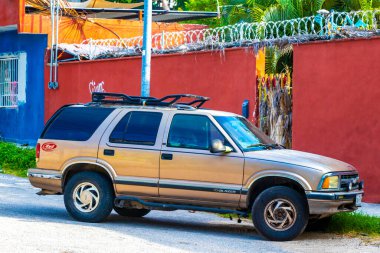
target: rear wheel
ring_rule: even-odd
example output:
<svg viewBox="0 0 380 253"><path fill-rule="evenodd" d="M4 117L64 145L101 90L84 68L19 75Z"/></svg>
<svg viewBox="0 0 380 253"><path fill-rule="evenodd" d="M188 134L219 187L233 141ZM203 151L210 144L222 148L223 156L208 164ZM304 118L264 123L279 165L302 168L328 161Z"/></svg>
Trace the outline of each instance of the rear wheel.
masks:
<svg viewBox="0 0 380 253"><path fill-rule="evenodd" d="M69 179L64 192L64 201L66 209L71 216L78 221L89 222L99 222L103 221L108 217L112 210L114 198L114 194L112 184L101 174L94 172L80 172Z"/></svg>
<svg viewBox="0 0 380 253"><path fill-rule="evenodd" d="M254 225L258 232L266 238L270 240L279 241L285 241L294 239L303 232L307 224L309 215L306 201L298 192L288 187L280 186L276 186L265 190L257 197L252 207L252 217Z"/></svg>
<svg viewBox="0 0 380 253"><path fill-rule="evenodd" d="M124 208L116 207L115 205L114 209L119 215L127 217L142 217L148 214L151 211L148 209L142 209L128 208Z"/></svg>

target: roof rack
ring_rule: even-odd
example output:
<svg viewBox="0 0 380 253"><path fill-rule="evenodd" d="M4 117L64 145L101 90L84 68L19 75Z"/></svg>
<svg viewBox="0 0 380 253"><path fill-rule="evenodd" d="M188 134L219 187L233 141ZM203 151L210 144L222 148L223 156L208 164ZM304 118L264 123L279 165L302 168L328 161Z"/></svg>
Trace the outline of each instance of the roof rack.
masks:
<svg viewBox="0 0 380 253"><path fill-rule="evenodd" d="M159 99L154 97L149 97L131 96L119 93L109 93L93 92L92 95L92 102L101 103L115 104L132 105L142 105L171 107L176 105L183 106L190 106L197 109L201 107L206 102L211 98L196 95L188 94L179 94L169 95ZM188 102L176 102L183 98L190 98L195 100Z"/></svg>

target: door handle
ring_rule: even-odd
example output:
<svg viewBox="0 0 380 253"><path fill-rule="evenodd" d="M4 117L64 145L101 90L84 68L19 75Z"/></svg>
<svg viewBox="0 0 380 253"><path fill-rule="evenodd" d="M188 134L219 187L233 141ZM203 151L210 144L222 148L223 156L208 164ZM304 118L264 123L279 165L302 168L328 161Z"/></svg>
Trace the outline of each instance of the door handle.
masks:
<svg viewBox="0 0 380 253"><path fill-rule="evenodd" d="M164 160L173 160L173 154L166 153L162 153L161 155L161 159Z"/></svg>
<svg viewBox="0 0 380 253"><path fill-rule="evenodd" d="M107 156L114 156L115 152L114 150L108 149L104 149L104 155Z"/></svg>

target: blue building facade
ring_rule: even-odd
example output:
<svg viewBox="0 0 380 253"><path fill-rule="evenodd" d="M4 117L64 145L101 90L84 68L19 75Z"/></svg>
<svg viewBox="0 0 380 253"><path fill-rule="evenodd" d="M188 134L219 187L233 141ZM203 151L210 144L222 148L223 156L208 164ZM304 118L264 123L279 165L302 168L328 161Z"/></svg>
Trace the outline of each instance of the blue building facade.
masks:
<svg viewBox="0 0 380 253"><path fill-rule="evenodd" d="M0 32L0 140L15 142L21 144L35 145L39 135L44 125L44 62L45 50L47 46L47 35L39 34L20 34L15 30Z"/></svg>

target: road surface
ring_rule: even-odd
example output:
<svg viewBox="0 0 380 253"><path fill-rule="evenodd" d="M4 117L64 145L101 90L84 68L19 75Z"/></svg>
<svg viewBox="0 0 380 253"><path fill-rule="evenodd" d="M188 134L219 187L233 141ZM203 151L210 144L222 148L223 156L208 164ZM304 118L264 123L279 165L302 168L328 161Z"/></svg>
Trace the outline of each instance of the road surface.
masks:
<svg viewBox="0 0 380 253"><path fill-rule="evenodd" d="M380 252L380 242L366 243L362 240L357 238L346 238L329 234L305 233L294 241L288 242L271 242L263 240L255 231L251 223L245 221L241 224L225 219L213 214L201 213L190 213L186 211L165 212L161 211L153 211L144 218L125 218L112 213L106 222L98 224L83 223L75 221L66 213L62 196L39 196L35 194L38 190L32 187L26 179L0 174L0 252L55 252L59 253L84 252L204 252L325 252Z"/></svg>

